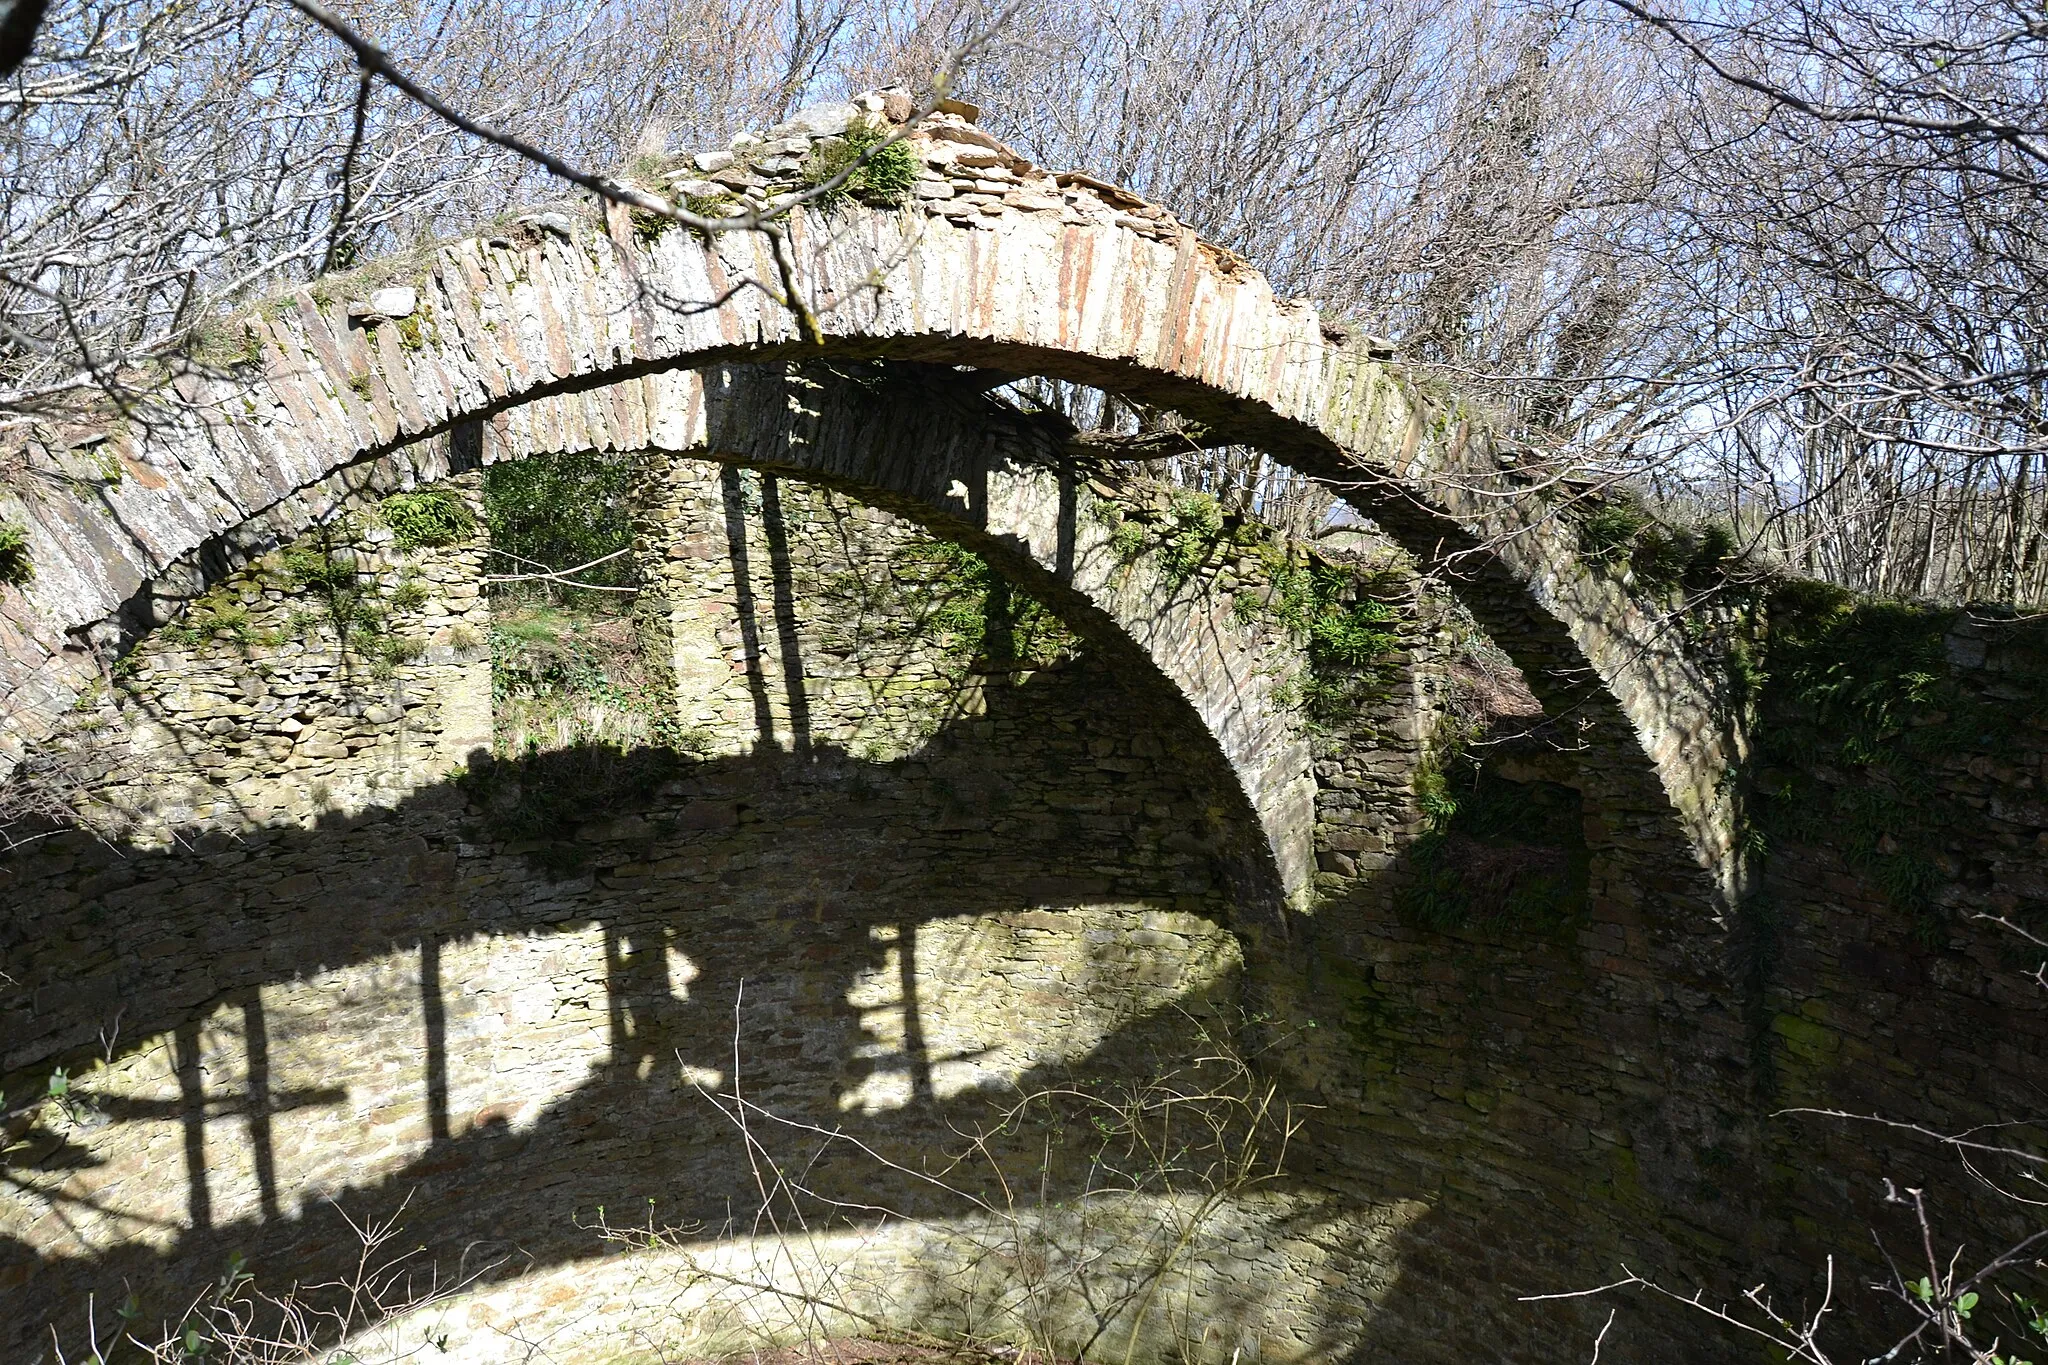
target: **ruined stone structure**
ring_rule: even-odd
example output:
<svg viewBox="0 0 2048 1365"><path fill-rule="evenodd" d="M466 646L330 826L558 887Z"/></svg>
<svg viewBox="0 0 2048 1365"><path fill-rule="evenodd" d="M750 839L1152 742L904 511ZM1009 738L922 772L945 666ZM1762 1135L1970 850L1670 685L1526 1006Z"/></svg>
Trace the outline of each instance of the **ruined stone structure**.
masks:
<svg viewBox="0 0 2048 1365"><path fill-rule="evenodd" d="M1605 1282L1622 1261L1675 1283L1812 1285L1821 1255L1861 1253L1877 1175L1930 1179L1940 1154L1770 1116L1797 1102L1907 1111L1936 1126L1985 1122L2037 1080L2046 1019L1985 941L1931 943L1856 871L1816 849L1780 849L1740 903L1717 682L1555 526L1481 434L1155 208L1082 176L1045 176L953 115L914 136L923 169L911 207L798 214L792 244L817 331L740 280L776 278L759 242L547 215L438 251L413 284L305 294L245 322L262 362L203 386L217 418L178 432L71 432L48 459L125 471L93 494L23 504L39 576L0 595L0 652L15 753L109 727L107 791L127 822L110 843L65 834L0 861L0 1076L10 1126L0 1246L3 1358L34 1360L127 1286L168 1320L238 1252L259 1272L310 1279L351 1248L339 1216L398 1217L457 1295L391 1325L462 1360L644 1358L807 1331L789 1291L835 1285L828 1325L1010 1332L1031 1312L1106 1358L1167 1358L1179 1336L1204 1360L1577 1360L1609 1305L1519 1298ZM636 460L639 613L663 743L490 758L493 673L480 532L407 550L377 512L397 489L447 487L474 504L480 465L597 448ZM1188 575L1163 554L1157 495L1088 458L1058 423L988 398L989 371L1058 374L1151 399L1350 484L1380 529L1346 569L1392 611L1398 648L1332 718L1304 701L1305 644L1272 616L1270 563L1227 537ZM1206 1033L1253 1047L1304 1119L1281 1178L1233 1192L1145 1312L1133 1258L1178 1206L1155 1188L1090 1199L1087 1172L1048 1158L1042 1197L1006 1205L971 1173L948 1195L912 1177L1013 1095L1052 1085L1111 1091L1203 1056ZM1558 809L1550 855L1577 880L1553 916L1434 925L1416 916L1417 779L1448 681L1450 605L1417 575L1430 569L1511 657L1570 742L1503 748L1488 771L1517 800ZM1951 908L2019 913L2041 901L2048 747L2037 722L1960 754L1935 780L1987 819L1947 853ZM971 550L1073 632L1073 648L1005 661L934 627L913 575L950 544ZM824 1151L811 1186L913 1216L848 1218L811 1239L774 1238L755 1220L748 1150L709 1093L748 1094L779 1160L809 1162L839 1126L868 1146ZM1625 1300L1602 1358L1709 1361L1729 1352L1681 1311ZM774 194L825 129L796 127L739 162L699 157L683 190ZM356 643L304 568L341 547L385 643ZM2029 664L2004 637L1956 640L1954 667L1991 695ZM1022 1267L1088 1264L1095 1279L1026 1304L995 1302ZM1986 1238L2006 1215L1983 1200L1949 1212ZM675 1232L652 1248L614 1231L652 1223ZM1758 964L1758 904L1770 905L1770 962Z"/></svg>
<svg viewBox="0 0 2048 1365"><path fill-rule="evenodd" d="M237 531L257 518L259 543L277 535L276 516L329 475L424 438L558 394L548 424L588 445L633 449L678 418L638 379L670 369L812 357L891 358L1070 378L1178 409L1206 426L1211 440L1259 445L1310 473L1325 475L1425 564L1456 574L1473 609L1552 707L1571 709L1608 750L1639 758L1633 793L1610 784L1632 819L1673 820L1725 892L1739 880L1720 777L1731 754L1712 679L1612 583L1584 570L1540 491L1518 497L1518 468L1457 412L1434 410L1369 343L1349 344L1304 302L1279 299L1252 267L1201 241L1161 210L1083 176L1046 176L956 115L939 115L910 138L931 188L926 210L798 212L790 222L800 306L780 305L779 270L759 234L638 233L626 214L613 213L604 233L556 213L525 220L513 234L438 247L412 287L283 299L242 322L253 362L226 379L188 381L200 417L180 430L107 428L70 435L70 448L133 475L101 490L111 527L67 498L23 507L42 574L10 616L0 655L17 708L8 721L17 749L93 675L88 642L119 633L121 611L149 613L135 597L187 556L231 553ZM795 136L760 165L786 177L796 170Z"/></svg>

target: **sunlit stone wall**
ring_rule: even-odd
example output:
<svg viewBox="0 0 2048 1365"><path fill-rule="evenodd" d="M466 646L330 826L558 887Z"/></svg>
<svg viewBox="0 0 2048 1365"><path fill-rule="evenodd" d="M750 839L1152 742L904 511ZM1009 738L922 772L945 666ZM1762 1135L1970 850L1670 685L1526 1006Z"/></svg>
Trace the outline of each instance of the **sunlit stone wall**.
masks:
<svg viewBox="0 0 2048 1365"><path fill-rule="evenodd" d="M708 550L662 582L705 639L673 683L686 754L649 777L631 757L578 747L463 776L443 723L489 703L474 591L475 541L397 555L369 519L357 528L367 582L385 598L414 581L387 627L428 641L416 656L373 668L288 623L307 606L266 562L207 599L218 630L146 643L98 740L132 824L106 843L71 834L26 847L4 864L9 988L6 1040L10 1188L0 1203L0 1290L36 1310L7 1316L7 1358L78 1340L132 1290L147 1323L173 1323L237 1253L266 1287L317 1280L354 1254L349 1226L395 1219L457 1299L403 1318L466 1359L501 1360L512 1336L565 1331L607 1351L684 1342L737 1345L794 1331L783 1297L738 1307L677 1267L768 1265L748 1144L713 1095L757 1103L757 1159L801 1164L819 1197L861 1200L841 1231L851 1309L965 1331L1022 1330L974 1280L933 1279L947 1246L1017 1243L1023 1223L989 1218L989 1172L963 1165L948 1192L890 1169L937 1167L1018 1096L1044 1086L1117 1087L1180 1069L1245 1020L1237 899L1258 904L1258 836L1199 726L1080 653L988 670L928 614L934 599L881 592L878 566L925 541L901 523L842 498L706 469ZM1321 1261L1373 1266L1379 1239L1332 1207L1328 1247L1286 1251L1255 1230L1322 1207L1329 1197L1273 1186L1212 1208L1175 1293L1224 1293L1196 1330L1210 1352L1299 1357L1328 1345ZM1144 1326L1146 1355L1180 1329L1143 1300L1146 1238L1183 1216L1150 1195L1127 1195L1074 1228L1029 1234L1077 1254L1108 1237L1102 1277L1123 1279L1121 1307L1090 1311L1073 1294L1033 1310L1065 1339ZM539 785L570 794L582 820L508 836L498 808ZM1050 1165L1013 1141L1003 1158L1059 1205L1092 1188L1071 1151ZM652 1221L676 1235L666 1250L621 1258L599 1224ZM1355 1318L1385 1275L1344 1275ZM190 736L179 767L155 763L162 733ZM818 1152L820 1130L842 1128L868 1146ZM798 1290L816 1265L776 1272ZM884 1208L918 1216L891 1232ZM45 1103L56 1064L69 1086Z"/></svg>
<svg viewBox="0 0 2048 1365"><path fill-rule="evenodd" d="M2038 913L2043 744L2036 719L1982 737L1934 779L1982 818L1956 829L1939 945L1826 850L1780 848L1766 869L1778 936L1764 977L1743 976L1741 932L1674 933L1672 916L1710 913L1662 875L1673 849L1600 807L1603 754L1570 747L1489 758L1505 777L1583 791L1588 904L1550 923L1421 924L1400 907L1422 823L1409 781L1444 703L1441 622L1411 600L1385 686L1346 723L1316 727L1318 903L1276 917L1258 829L1213 740L1147 678L1081 654L992 664L890 574L934 547L903 522L800 484L699 466L676 478L636 628L670 667L656 686L680 759L585 748L487 764L491 693L478 538L402 552L365 507L352 546L384 624L344 650L279 559L254 566L142 647L69 735L112 782L104 839L51 837L0 860L1 1360L55 1360L133 1293L144 1324L175 1325L236 1255L272 1291L345 1270L361 1227L394 1225L418 1272L394 1297L444 1290L363 1345L466 1361L647 1359L883 1325L1009 1339L1036 1333L1104 1355L1223 1360L1569 1360L1587 1355L1612 1306L1611 1359L1725 1360L1726 1342L1643 1300L1523 1302L1651 1267L1674 1286L1771 1284L1792 1303L1865 1248L1884 1179L1953 1187L1943 1153L1774 1115L1799 1102L1980 1124L2038 1079L2047 1013L1973 912ZM1301 1122L1281 1174L1205 1205L1196 1191L1106 1189L1089 1171L1094 1129L1017 1126L991 1142L1009 1186L963 1154L1018 1096L1049 1087L1108 1096L1188 1067L1225 1037L1254 1050ZM1956 667L1994 703L2027 661L1961 639ZM2007 1230L1991 1200L1938 1209L1974 1245ZM802 1172L808 1232L761 1191L777 1169ZM1159 1250L1199 1212L1202 1227L1159 1279ZM532 797L552 816L514 828Z"/></svg>

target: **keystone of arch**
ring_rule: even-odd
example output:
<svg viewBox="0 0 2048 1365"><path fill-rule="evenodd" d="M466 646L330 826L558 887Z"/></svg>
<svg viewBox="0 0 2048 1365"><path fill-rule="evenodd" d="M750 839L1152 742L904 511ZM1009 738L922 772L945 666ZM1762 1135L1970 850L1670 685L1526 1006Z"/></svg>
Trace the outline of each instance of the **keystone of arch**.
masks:
<svg viewBox="0 0 2048 1365"><path fill-rule="evenodd" d="M47 732L95 671L91 637L157 572L334 472L537 399L605 390L605 397L557 405L572 445L631 449L647 443L646 412L633 412L621 381L677 369L815 358L892 358L1057 376L1176 408L1206 423L1216 440L1256 445L1307 473L1326 478L1429 567L1440 567L1554 713L1569 712L1609 756L1602 799L1628 822L1682 830L1696 860L1730 894L1738 875L1722 773L1736 757L1711 674L1681 650L1670 629L1577 563L1570 535L1475 426L1434 409L1384 358L1333 339L1308 303L1279 299L1258 272L1182 229L1166 240L1104 220L1076 226L1055 213L1006 211L966 226L920 213L849 207L828 214L800 211L789 220L798 283L813 306L823 342L807 342L792 312L746 281L776 278L766 243L756 235L722 235L709 242L680 229L641 243L625 222L457 242L435 249L419 281L418 331L351 326L347 304L301 291L246 322L263 360L232 376L182 381L191 415L174 424L86 433L130 475L85 503L65 492L24 504L38 576L25 592L0 595L0 684L11 698L0 743L10 761Z"/></svg>

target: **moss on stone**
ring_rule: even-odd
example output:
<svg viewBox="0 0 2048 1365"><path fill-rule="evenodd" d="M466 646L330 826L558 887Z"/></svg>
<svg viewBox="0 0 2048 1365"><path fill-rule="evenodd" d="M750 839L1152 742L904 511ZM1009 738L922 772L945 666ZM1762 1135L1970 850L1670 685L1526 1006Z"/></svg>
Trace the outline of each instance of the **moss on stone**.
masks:
<svg viewBox="0 0 2048 1365"><path fill-rule="evenodd" d="M399 549L409 551L448 545L474 534L478 522L467 502L451 490L436 488L391 495L380 504L379 514L393 532Z"/></svg>
<svg viewBox="0 0 2048 1365"><path fill-rule="evenodd" d="M1765 854L1781 841L1831 847L1913 919L1918 937L1930 947L1946 943L1949 927L1937 901L1947 843L1973 816L1940 781L1944 765L1991 742L2009 727L2004 704L2033 709L2048 695L2048 679L2038 674L2007 674L2004 680L2019 699L2001 704L1962 686L1948 655L1946 639L1963 615L1961 609L1861 598L1832 585L1790 579L1773 586L1764 603L1759 630L1741 653L1745 680L1756 689L1750 786L1753 851Z"/></svg>
<svg viewBox="0 0 2048 1365"><path fill-rule="evenodd" d="M642 244L650 245L657 241L669 230L679 225L677 220L665 214L643 209L631 209L629 215L633 237Z"/></svg>
<svg viewBox="0 0 2048 1365"><path fill-rule="evenodd" d="M919 162L909 147L901 141L889 142L883 132L857 124L848 128L842 138L824 140L813 151L802 169L802 181L813 189L829 184L833 178L847 172L844 183L821 196L818 203L829 208L851 197L875 206L897 207L906 201L918 178ZM856 166L864 152L869 158Z"/></svg>
<svg viewBox="0 0 2048 1365"><path fill-rule="evenodd" d="M29 548L27 528L15 522L0 519L0 585L20 587L33 580L35 571Z"/></svg>
<svg viewBox="0 0 2048 1365"><path fill-rule="evenodd" d="M1626 574L1632 586L1647 597L1665 598L1690 585L1702 585L1725 572L1739 550L1734 530L1725 523L1710 518L1691 524L1674 523L1653 514L1635 494L1625 491L1610 495L1579 522L1579 551L1583 562L1609 572Z"/></svg>

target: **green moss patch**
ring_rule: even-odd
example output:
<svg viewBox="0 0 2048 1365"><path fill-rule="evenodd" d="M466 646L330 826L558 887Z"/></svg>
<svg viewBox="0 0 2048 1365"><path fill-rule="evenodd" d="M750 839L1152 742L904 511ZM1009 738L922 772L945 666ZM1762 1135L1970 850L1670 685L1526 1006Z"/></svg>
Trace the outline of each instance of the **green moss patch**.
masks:
<svg viewBox="0 0 2048 1365"><path fill-rule="evenodd" d="M475 534L477 522L471 508L458 494L446 489L429 489L416 492L395 494L383 500L380 515L394 533L397 545L401 550L412 551L455 543Z"/></svg>
<svg viewBox="0 0 2048 1365"><path fill-rule="evenodd" d="M1684 588L1708 585L1725 572L1739 550L1734 530L1723 522L1708 520L1689 525L1672 523L1655 516L1633 494L1621 493L1612 495L1579 523L1579 551L1584 562L1611 572L1626 572L1636 589L1651 597L1669 597Z"/></svg>
<svg viewBox="0 0 2048 1365"><path fill-rule="evenodd" d="M1973 821L1973 813L1947 790L1942 775L1962 757L1994 749L2013 723L2010 708L2031 712L2048 699L2048 678L2039 672L2002 674L2000 682L2020 699L1995 702L1963 686L1948 658L1946 638L1962 614L1956 609L1860 598L1830 585L1795 580L1774 586L1764 606L1764 628L1746 652L1746 674L1757 689L1751 772L1752 848L1765 854L1778 842L1795 842L1833 848L1914 920L1918 936L1931 947L1946 942L1948 928L1935 894L1946 876L1944 847Z"/></svg>
<svg viewBox="0 0 2048 1365"><path fill-rule="evenodd" d="M803 167L802 179L812 189L828 184L835 177L852 169L840 186L820 197L819 204L829 207L843 202L850 197L875 206L897 207L907 200L919 174L919 162L909 146L901 141L887 142L887 134L859 125L850 126L842 138L823 141L813 151ZM864 163L856 165L864 153L871 153Z"/></svg>
<svg viewBox="0 0 2048 1365"><path fill-rule="evenodd" d="M253 646L273 646L283 641L281 632L259 630L252 624L246 607L225 590L217 589L192 604L180 619L161 628L155 637L168 646L186 649L201 649L215 643L225 643L240 647Z"/></svg>

